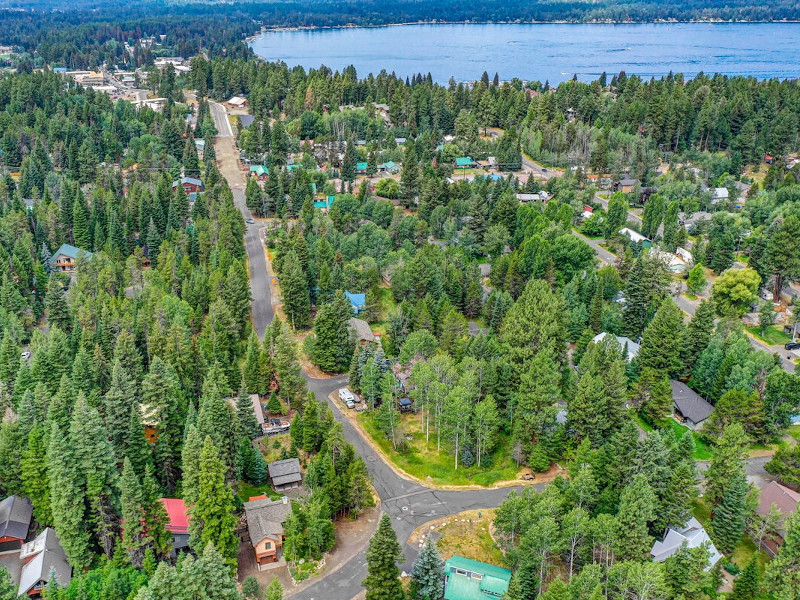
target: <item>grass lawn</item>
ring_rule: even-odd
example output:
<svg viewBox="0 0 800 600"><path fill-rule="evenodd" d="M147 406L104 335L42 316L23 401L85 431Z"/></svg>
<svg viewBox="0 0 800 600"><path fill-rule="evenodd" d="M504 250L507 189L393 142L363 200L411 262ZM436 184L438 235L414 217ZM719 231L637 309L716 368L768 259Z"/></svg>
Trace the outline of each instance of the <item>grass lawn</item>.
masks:
<svg viewBox="0 0 800 600"><path fill-rule="evenodd" d="M793 425L787 429L787 433L794 438L799 442L800 442L800 424L796 425Z"/></svg>
<svg viewBox="0 0 800 600"><path fill-rule="evenodd" d="M495 510L489 509L478 511L470 511L458 514L447 524L435 529L442 536L437 543L437 548L445 561L455 555L495 565L506 566L503 553L492 538L489 532L490 525L494 518ZM478 512L482 513L479 519Z"/></svg>
<svg viewBox="0 0 800 600"><path fill-rule="evenodd" d="M247 502L250 497L258 496L266 493L268 497L273 500L282 498L283 495L275 492L267 485L255 486L241 480L238 485L237 495L243 502Z"/></svg>
<svg viewBox="0 0 800 600"><path fill-rule="evenodd" d="M741 569L745 567L755 553L758 552L759 558L759 564L762 569L770 559L769 555L763 550L758 551L755 543L747 535L743 535L738 545L729 558L734 563ZM703 498L697 498L693 503L693 514L704 527L709 531L711 522L711 508Z"/></svg>
<svg viewBox="0 0 800 600"><path fill-rule="evenodd" d="M683 294L687 299L692 300L697 300L698 296L690 292L686 292Z"/></svg>
<svg viewBox="0 0 800 600"><path fill-rule="evenodd" d="M783 345L792 340L791 336L785 333L781 327L773 325L767 328L765 333L762 335L760 326L746 326L745 329L756 338L770 345Z"/></svg>
<svg viewBox="0 0 800 600"><path fill-rule="evenodd" d="M262 455L267 463L273 462L280 459L282 448L286 448L288 452L291 444L290 434L289 433L262 438L259 443Z"/></svg>
<svg viewBox="0 0 800 600"><path fill-rule="evenodd" d="M402 416L402 426L406 435L411 436L407 442L408 448L403 452L395 451L391 443L376 426L372 414L365 412L358 415L363 427L373 440L396 466L422 481L430 477L433 483L444 485L472 485L489 486L497 482L517 479L519 469L510 456L510 444L504 435L500 437L490 465L486 467L473 466L468 468L459 465L457 472L454 468L454 458L443 442L441 453L436 448L436 437L432 432L430 441L426 442L420 423L419 416L408 414Z"/></svg>
<svg viewBox="0 0 800 600"><path fill-rule="evenodd" d="M677 433L678 438L679 438L688 433L694 437L695 447L694 456L695 460L710 460L713 454L713 448L698 435L690 430L689 428L679 423L670 417L661 423L666 427L668 427Z"/></svg>

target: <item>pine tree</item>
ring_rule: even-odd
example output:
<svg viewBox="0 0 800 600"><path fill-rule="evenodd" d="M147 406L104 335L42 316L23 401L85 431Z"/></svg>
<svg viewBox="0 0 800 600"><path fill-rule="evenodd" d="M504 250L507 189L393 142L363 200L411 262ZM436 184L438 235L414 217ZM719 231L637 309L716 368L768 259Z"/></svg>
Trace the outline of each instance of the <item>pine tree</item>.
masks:
<svg viewBox="0 0 800 600"><path fill-rule="evenodd" d="M760 585L759 586L760 575L757 556L754 555L748 563L743 571L734 581L733 592L729 599L733 600L755 600L759 597Z"/></svg>
<svg viewBox="0 0 800 600"><path fill-rule="evenodd" d="M121 459L125 448L124 442L128 434L130 419L130 411L136 407L136 385L130 379L127 373L118 360L116 360L112 369L111 385L104 399L104 407L105 421L113 447L119 460Z"/></svg>
<svg viewBox="0 0 800 600"><path fill-rule="evenodd" d="M249 321L250 313L250 305L251 299L248 275L242 261L234 260L228 269L224 287L223 296L231 312L233 318L238 327L238 333L237 338L241 338Z"/></svg>
<svg viewBox="0 0 800 600"><path fill-rule="evenodd" d="M278 579L274 578L268 585L265 592L264 600L283 600L283 589Z"/></svg>
<svg viewBox="0 0 800 600"><path fill-rule="evenodd" d="M616 518L617 524L616 557L620 560L646 560L652 546L653 539L648 530L649 523L656 518L656 498L644 474L637 474L630 485L623 490L620 499L620 506Z"/></svg>
<svg viewBox="0 0 800 600"><path fill-rule="evenodd" d="M84 494L80 485L80 472L73 455L73 447L68 438L62 432L57 423L53 423L50 435L47 463L51 489L51 508L54 525L59 534L62 546L71 565L75 568L82 568L88 566L92 558L89 527L84 514Z"/></svg>
<svg viewBox="0 0 800 600"><path fill-rule="evenodd" d="M747 457L749 440L745 433L741 424L735 423L725 428L723 433L717 444L708 469L705 474L706 486L704 497L712 507L717 506L722 500L724 492L735 479L744 473L744 461Z"/></svg>
<svg viewBox="0 0 800 600"><path fill-rule="evenodd" d="M62 284L55 275L51 274L47 286L47 290L45 298L45 307L47 311L48 322L66 332L71 331L72 321L72 317L62 289Z"/></svg>
<svg viewBox="0 0 800 600"><path fill-rule="evenodd" d="M402 558L402 550L392 526L390 517L385 513L381 519L378 529L371 539L366 555L368 575L362 584L366 589L366 600L403 600L406 596L399 578L400 572L396 562Z"/></svg>
<svg viewBox="0 0 800 600"><path fill-rule="evenodd" d="M728 485L724 491L721 504L714 509L712 523L714 538L716 545L720 551L726 554L732 553L741 539L745 527L747 483L744 475L740 472Z"/></svg>
<svg viewBox="0 0 800 600"><path fill-rule="evenodd" d="M296 253L291 250L284 258L281 272L280 283L284 311L293 329L305 327L308 321L310 309L310 303L307 279L302 269Z"/></svg>
<svg viewBox="0 0 800 600"><path fill-rule="evenodd" d="M352 313L349 303L343 293L340 291L335 294L333 301L320 307L314 321L315 342L314 355L314 361L324 370L330 372L342 372L348 366L353 353L354 343L350 330L349 323Z"/></svg>
<svg viewBox="0 0 800 600"><path fill-rule="evenodd" d="M34 509L34 516L37 522L42 525L53 525L50 496L50 482L47 467L47 439L45 430L42 425L36 424L28 435L27 446L22 452L21 467L21 477L26 496L31 499Z"/></svg>
<svg viewBox="0 0 800 600"><path fill-rule="evenodd" d="M419 600L438 600L444 595L444 571L442 565L442 559L433 542L429 535L416 561L411 572L413 597Z"/></svg>
<svg viewBox="0 0 800 600"><path fill-rule="evenodd" d="M73 204L72 224L73 226L72 232L75 246L82 250L87 251L91 251L91 241L89 227L89 216L85 198L81 190L79 188L76 200Z"/></svg>
<svg viewBox="0 0 800 600"><path fill-rule="evenodd" d="M671 298L667 298L662 303L651 322L645 327L640 351L637 358L641 368L650 368L668 374L676 374L681 367L680 354L683 343L684 329L682 313Z"/></svg>
<svg viewBox="0 0 800 600"><path fill-rule="evenodd" d="M240 389L237 398L236 407L238 431L236 435L249 439L253 439L257 437L261 434L260 427L255 416L252 402L244 384Z"/></svg>
<svg viewBox="0 0 800 600"><path fill-rule="evenodd" d="M121 514L124 524L122 542L130 562L135 567L142 568L146 547L145 521L142 491L138 476L134 470L129 459L125 457L120 484L121 494Z"/></svg>
<svg viewBox="0 0 800 600"><path fill-rule="evenodd" d="M109 559L113 554L113 546L117 531L117 517L116 513L118 474L116 459L111 445L108 441L108 435L97 410L89 406L83 394L79 392L70 423L69 439L82 484L84 487L88 510L86 514L88 523L95 532L102 548Z"/></svg>
<svg viewBox="0 0 800 600"><path fill-rule="evenodd" d="M179 410L180 385L174 369L168 364L158 357L154 357L151 362L149 371L142 383L142 404L158 414L158 422L155 428L157 441L155 453L155 462L162 485L170 492L174 489L179 478L179 469L181 437L181 416Z"/></svg>
<svg viewBox="0 0 800 600"><path fill-rule="evenodd" d="M253 330L248 338L242 371L244 382L249 393L265 393L267 390L261 388L263 379L261 371L261 345L254 330Z"/></svg>
<svg viewBox="0 0 800 600"><path fill-rule="evenodd" d="M784 542L773 559L766 566L764 577L764 586L776 600L797 600L797 591L800 587L800 513L793 513L786 520L784 524L787 533L784 537Z"/></svg>
<svg viewBox="0 0 800 600"><path fill-rule="evenodd" d="M148 442L145 433L141 420L141 414L138 403L130 407L127 429L125 433L124 456L129 459L135 472L141 478L144 474L146 469L153 466L152 448Z"/></svg>
<svg viewBox="0 0 800 600"><path fill-rule="evenodd" d="M192 547L196 552L211 543L231 567L235 567L238 544L235 534L236 519L234 515L234 502L232 490L226 483L225 478L227 470L211 437L206 435L199 458L196 485L196 489L192 493L194 503L189 510L191 517L190 530Z"/></svg>
<svg viewBox="0 0 800 600"><path fill-rule="evenodd" d="M714 308L711 302L703 300L697 308L694 315L688 325L684 336L680 362L682 363L681 376L686 377L690 376L701 353L707 347L714 329Z"/></svg>

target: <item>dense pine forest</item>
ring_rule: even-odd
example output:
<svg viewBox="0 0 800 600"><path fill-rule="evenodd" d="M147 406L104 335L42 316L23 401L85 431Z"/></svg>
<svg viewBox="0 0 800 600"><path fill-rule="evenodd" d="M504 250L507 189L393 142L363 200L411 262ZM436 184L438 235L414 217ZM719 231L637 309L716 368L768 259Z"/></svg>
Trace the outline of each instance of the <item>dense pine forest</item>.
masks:
<svg viewBox="0 0 800 600"><path fill-rule="evenodd" d="M261 26L426 19L445 10L454 20L474 18L474 7L400 4L379 16L322 3L293 10L268 4L156 8L147 19L130 19L125 6L111 6L103 19L79 5L69 14L10 12L0 26L0 42L15 46L14 70L0 77L0 494L31 499L31 534L54 527L73 575L69 584L47 583L42 597L68 600L260 598L259 579L242 580L246 501L282 501L266 460L298 459L304 489L287 497L280 541L292 580L334 574L314 572L337 546L337 530L376 503L367 462L354 449L361 443L405 479L468 493L501 484L527 485L495 502L489 544L511 574L505 600L795 598L800 570L800 520L763 501L770 483L794 490L800 485L800 378L794 371L798 324L794 282L800 278L800 171L798 160L800 93L797 82L679 73L648 81L625 73L604 75L593 83L503 82L485 72L471 84L436 85L430 76L294 68L258 60L240 40ZM396 539L392 497L366 551L366 598L438 600L444 595L443 557L430 536L415 549L410 577L399 577L406 539ZM483 19L589 19L792 18L795 6L608 5L485 6ZM147 94L162 100L157 109L82 87L52 67L93 68L104 64L148 73ZM259 339L251 314L250 255L244 242L248 226L262 232L277 315ZM308 392L306 378L346 375L359 408ZM186 503L188 546L175 556L164 497ZM708 540L659 556L660 541L698 526ZM285 434L265 438L253 402L265 409ZM0 600L18 597L11 573L0 567ZM171 53L191 59L185 74L153 60ZM239 186L223 178L217 152L236 165ZM218 137L213 111L232 122L235 138ZM155 52L136 41L164 34ZM267 600L281 600L280 584L267 587ZM682 394L705 413L682 408ZM247 109L234 108L233 96L246 99Z"/></svg>

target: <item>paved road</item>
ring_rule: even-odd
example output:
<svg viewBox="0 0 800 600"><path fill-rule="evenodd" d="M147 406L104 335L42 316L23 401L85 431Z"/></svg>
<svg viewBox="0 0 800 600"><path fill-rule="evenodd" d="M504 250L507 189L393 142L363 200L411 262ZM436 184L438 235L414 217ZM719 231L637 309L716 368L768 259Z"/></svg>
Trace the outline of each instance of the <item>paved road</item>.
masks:
<svg viewBox="0 0 800 600"><path fill-rule="evenodd" d="M259 338L263 339L266 328L272 320L274 315L264 252L264 247L259 232L260 226L256 223L246 225L245 243L249 262L251 289L251 307L254 327ZM215 140L215 149L220 172L227 180L233 192L235 204L246 219L251 219L251 214L246 205L244 192L245 180L238 162L238 152L225 109L221 104L210 102L211 111L217 128L220 134Z"/></svg>
<svg viewBox="0 0 800 600"><path fill-rule="evenodd" d="M405 543L414 530L428 521L467 510L496 507L504 501L512 489L520 491L521 487L467 491L442 491L429 488L401 477L390 468L341 413L338 406L327 398L332 392L347 384L347 376L330 379L315 379L306 375L307 388L320 400L325 399L332 408L336 420L342 424L344 435L364 460L382 504L382 510L391 516L395 530L403 547L405 561L401 568L408 572L417 555L417 549ZM287 595L300 600L351 600L363 592L361 583L366 576L365 548L337 570L294 595L287 589ZM246 246L250 267L253 321L255 329L262 339L266 326L274 319L262 242L259 238L257 225L249 225L246 234ZM250 218L250 213L245 204L243 175L238 165L238 155L224 105L210 102L211 111L220 135L216 139L215 147L220 170L233 190L235 202L245 218Z"/></svg>
<svg viewBox="0 0 800 600"><path fill-rule="evenodd" d="M415 529L431 520L468 510L496 507L505 500L512 489L519 491L522 487L465 491L444 491L431 489L397 475L355 429L348 419L343 416L338 406L328 398L330 393L346 384L348 378L318 379L306 377L309 390L314 392L318 399L327 398L337 421L341 423L346 438L364 460L373 479L373 484L381 499L383 511L392 518L395 531L403 547L405 563L400 567L408 573L417 554L417 547L404 543ZM366 562L364 550L335 572L295 595L290 596L301 600L351 600L362 590L361 583L366 575ZM541 490L545 484L536 486Z"/></svg>

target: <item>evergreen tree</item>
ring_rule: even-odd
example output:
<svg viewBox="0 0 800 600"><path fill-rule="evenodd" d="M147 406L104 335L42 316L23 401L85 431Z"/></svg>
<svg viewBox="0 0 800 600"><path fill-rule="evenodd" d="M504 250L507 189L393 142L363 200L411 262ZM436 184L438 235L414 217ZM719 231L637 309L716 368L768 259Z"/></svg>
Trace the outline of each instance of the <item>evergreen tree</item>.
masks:
<svg viewBox="0 0 800 600"><path fill-rule="evenodd" d="M237 398L236 406L237 424L238 428L237 435L240 437L245 437L252 440L261 434L260 427L256 419L252 402L244 384L240 389Z"/></svg>
<svg viewBox="0 0 800 600"><path fill-rule="evenodd" d="M283 589L278 579L274 578L268 585L265 592L264 600L283 600Z"/></svg>
<svg viewBox="0 0 800 600"><path fill-rule="evenodd" d="M324 371L333 372L342 372L348 366L353 353L354 341L350 331L349 320L352 316L352 311L349 303L343 293L340 291L335 294L333 301L320 307L314 321L314 327L315 339L313 356L314 360Z"/></svg>
<svg viewBox="0 0 800 600"><path fill-rule="evenodd" d="M51 490L47 466L47 438L45 428L38 424L33 427L28 435L27 446L22 452L21 465L21 474L23 487L26 495L32 501L34 509L34 517L40 525L53 525L50 495Z"/></svg>
<svg viewBox="0 0 800 600"><path fill-rule="evenodd" d="M656 518L656 498L644 474L635 475L633 482L624 489L620 498L620 506L616 518L617 525L616 556L619 560L647 560L652 545L653 539L648 530L649 523Z"/></svg>
<svg viewBox="0 0 800 600"><path fill-rule="evenodd" d="M123 529L122 542L130 562L134 567L141 568L144 560L145 551L147 547L145 528L145 519L143 507L143 497L139 479L128 458L125 457L120 484L121 494L121 515L125 525Z"/></svg>
<svg viewBox="0 0 800 600"><path fill-rule="evenodd" d="M290 251L284 258L281 273L280 284L284 311L289 321L294 329L301 328L307 324L310 310L310 303L307 279L300 265L299 259L294 252Z"/></svg>
<svg viewBox="0 0 800 600"><path fill-rule="evenodd" d="M683 338L683 345L680 360L682 364L681 377L688 377L692 372L702 351L707 347L714 329L714 308L711 302L703 300L697 308L686 329L686 333Z"/></svg>
<svg viewBox="0 0 800 600"><path fill-rule="evenodd" d="M262 388L262 384L263 378L261 370L261 345L257 335L253 329L248 339L246 347L242 372L244 382L247 392L252 393L266 393L267 390Z"/></svg>
<svg viewBox="0 0 800 600"><path fill-rule="evenodd" d="M745 477L742 473L738 473L725 489L722 498L721 504L714 509L712 525L715 543L719 550L726 554L731 554L740 541L745 528L747 483Z"/></svg>
<svg viewBox="0 0 800 600"><path fill-rule="evenodd" d="M800 513L792 513L786 520L784 524L786 531L783 544L779 549L775 557L766 566L764 577L764 586L776 600L796 600L797 592L800 587Z"/></svg>
<svg viewBox="0 0 800 600"><path fill-rule="evenodd" d="M383 514L378 529L371 539L366 554L368 576L362 584L366 589L366 600L403 600L406 596L399 578L400 572L396 562L402 558L402 548L398 542L389 515Z"/></svg>
<svg viewBox="0 0 800 600"><path fill-rule="evenodd" d="M90 548L90 530L84 514L84 493L80 485L80 472L73 454L73 447L68 438L62 432L57 423L53 423L51 431L47 462L51 491L51 508L54 525L59 534L62 546L71 565L75 568L82 568L88 566L92 558L92 552Z"/></svg>
<svg viewBox="0 0 800 600"><path fill-rule="evenodd" d="M125 439L124 452L125 457L129 459L136 474L140 477L144 475L146 469L153 466L152 448L148 442L145 433L141 420L141 414L138 404L134 404L130 409Z"/></svg>
<svg viewBox="0 0 800 600"><path fill-rule="evenodd" d="M723 433L717 444L708 469L705 474L706 483L705 498L713 507L717 506L722 500L725 491L737 477L744 474L744 461L747 457L749 441L741 424L735 423L725 428Z"/></svg>
<svg viewBox="0 0 800 600"><path fill-rule="evenodd" d="M671 375L676 374L681 367L680 354L683 343L684 329L682 313L671 298L667 298L662 303L651 322L645 327L642 337L641 348L637 358L640 368L650 368Z"/></svg>
<svg viewBox="0 0 800 600"><path fill-rule="evenodd" d="M411 575L412 579L412 591L413 597L419 600L438 600L444 595L444 572L442 564L442 558L436 548L430 535L429 535L414 564Z"/></svg>
<svg viewBox="0 0 800 600"><path fill-rule="evenodd" d="M136 409L136 385L130 379L128 374L117 359L112 369L111 383L109 389L104 398L104 409L105 421L113 448L120 461L125 449L125 443L130 427L130 411Z"/></svg>
<svg viewBox="0 0 800 600"><path fill-rule="evenodd" d="M759 597L760 585L759 586L760 575L757 556L754 555L748 563L742 573L734 580L733 591L732 595L730 596L731 600L755 600Z"/></svg>
<svg viewBox="0 0 800 600"><path fill-rule="evenodd" d="M197 487L190 493L194 501L189 510L190 519L191 547L197 551L210 543L222 555L231 567L235 566L238 545L235 533L236 519L234 515L234 502L232 490L225 482L226 468L211 437L206 435L199 457L196 481L190 482Z"/></svg>

